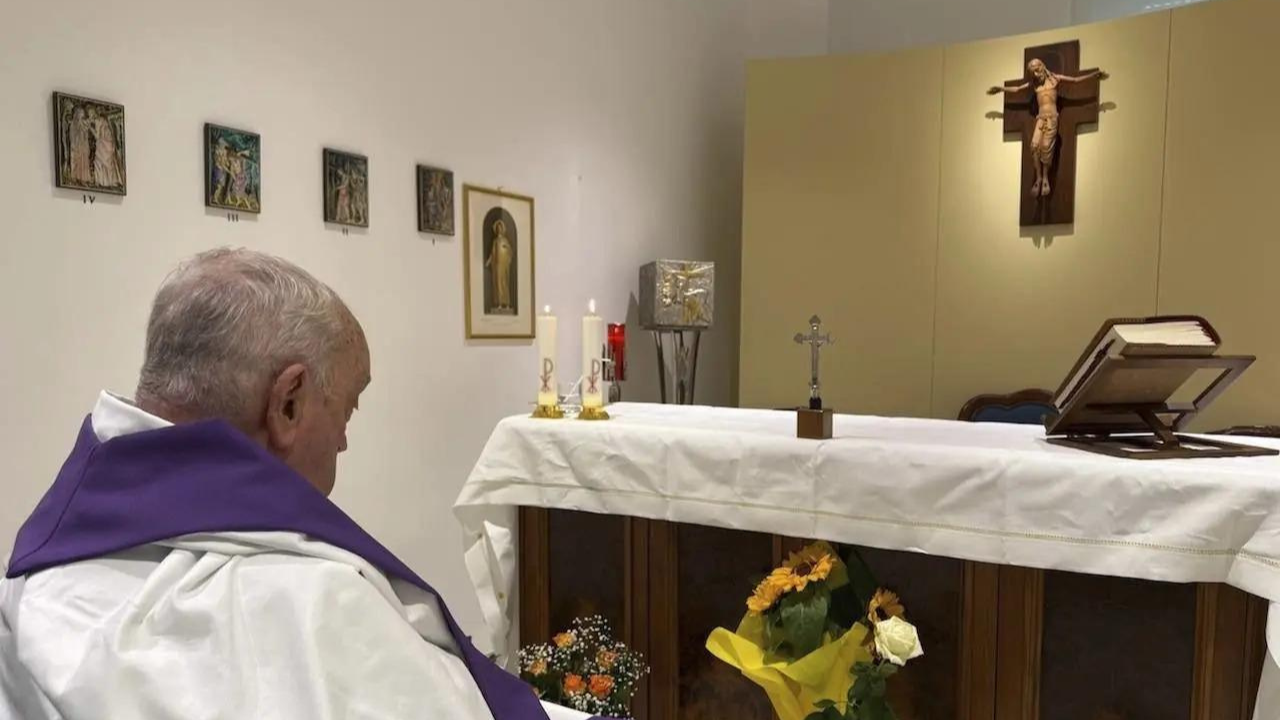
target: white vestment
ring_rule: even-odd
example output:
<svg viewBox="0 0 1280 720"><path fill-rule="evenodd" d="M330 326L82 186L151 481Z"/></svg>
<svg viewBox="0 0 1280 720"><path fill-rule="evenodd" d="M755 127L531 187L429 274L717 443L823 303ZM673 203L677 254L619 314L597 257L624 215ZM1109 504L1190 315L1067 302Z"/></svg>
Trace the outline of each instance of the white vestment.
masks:
<svg viewBox="0 0 1280 720"><path fill-rule="evenodd" d="M306 720L432 718L491 720L492 716L456 648L434 598L417 587L386 576L357 555L293 532L195 534L0 582L0 720ZM92 416L99 441L168 424L104 392ZM546 705L551 720L588 717L567 709Z"/></svg>

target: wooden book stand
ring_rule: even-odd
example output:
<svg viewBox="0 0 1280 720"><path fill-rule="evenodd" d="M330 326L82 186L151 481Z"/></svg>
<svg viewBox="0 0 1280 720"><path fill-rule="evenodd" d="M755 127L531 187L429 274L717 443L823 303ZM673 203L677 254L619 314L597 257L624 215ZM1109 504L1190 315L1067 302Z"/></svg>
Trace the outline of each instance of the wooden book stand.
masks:
<svg viewBox="0 0 1280 720"><path fill-rule="evenodd" d="M1049 443L1116 457L1138 459L1211 458L1272 455L1280 454L1277 450L1178 434L1180 430L1228 388L1257 359L1251 356L1144 356L1140 357L1106 357L1059 414L1045 420ZM1216 376L1191 402L1171 402L1171 397L1199 370L1218 371Z"/></svg>

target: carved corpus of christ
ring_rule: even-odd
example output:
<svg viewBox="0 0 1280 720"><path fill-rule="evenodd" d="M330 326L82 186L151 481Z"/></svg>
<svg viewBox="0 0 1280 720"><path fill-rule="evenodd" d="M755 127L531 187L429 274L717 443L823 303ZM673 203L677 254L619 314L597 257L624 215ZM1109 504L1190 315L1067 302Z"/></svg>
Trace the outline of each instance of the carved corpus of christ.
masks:
<svg viewBox="0 0 1280 720"><path fill-rule="evenodd" d="M1024 188L1029 184L1029 192L1022 198L1021 225L1064 224L1074 222L1075 157L1078 126L1098 121L1099 81L1107 78L1108 74L1099 69L1079 71L1079 42L1073 42L1026 49L1027 77L989 88L988 94L1005 96L1004 124L1006 133L1021 133L1026 152L1023 167Z"/></svg>

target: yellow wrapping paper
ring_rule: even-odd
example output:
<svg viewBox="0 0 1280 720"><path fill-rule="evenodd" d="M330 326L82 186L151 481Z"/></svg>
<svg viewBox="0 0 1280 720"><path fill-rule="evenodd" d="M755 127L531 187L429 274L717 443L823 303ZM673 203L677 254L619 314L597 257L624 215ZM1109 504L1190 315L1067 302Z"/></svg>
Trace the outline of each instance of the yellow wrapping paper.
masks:
<svg viewBox="0 0 1280 720"><path fill-rule="evenodd" d="M870 662L872 657L862 643L868 631L862 624L857 624L840 638L828 642L817 650L793 662L768 659L763 649L763 617L747 614L735 633L723 628L717 628L708 639L706 647L714 656L736 668L765 691L781 720L802 720L814 712L817 701L826 698L843 704L854 679L849 671L857 661Z"/></svg>

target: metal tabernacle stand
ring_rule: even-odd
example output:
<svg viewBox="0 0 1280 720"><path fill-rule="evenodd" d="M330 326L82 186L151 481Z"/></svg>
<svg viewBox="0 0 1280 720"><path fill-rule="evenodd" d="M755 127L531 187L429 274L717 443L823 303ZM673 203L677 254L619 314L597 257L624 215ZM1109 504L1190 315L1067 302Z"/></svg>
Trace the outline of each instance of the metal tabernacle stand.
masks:
<svg viewBox="0 0 1280 720"><path fill-rule="evenodd" d="M692 404L695 392L697 367L702 330L656 329L653 332L657 353L661 403ZM671 359L669 368L665 346L670 346Z"/></svg>
<svg viewBox="0 0 1280 720"><path fill-rule="evenodd" d="M701 334L712 326L714 311L714 263L702 261L659 260L640 267L639 319L641 327L653 332L657 354L660 391L661 403L694 404L694 399Z"/></svg>

